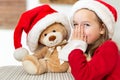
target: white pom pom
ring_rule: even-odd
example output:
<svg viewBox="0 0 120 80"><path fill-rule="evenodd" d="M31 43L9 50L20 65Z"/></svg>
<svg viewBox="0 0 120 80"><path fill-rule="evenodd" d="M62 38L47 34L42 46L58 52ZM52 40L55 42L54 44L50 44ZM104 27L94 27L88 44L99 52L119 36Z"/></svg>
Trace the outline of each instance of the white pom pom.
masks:
<svg viewBox="0 0 120 80"><path fill-rule="evenodd" d="M15 50L14 54L14 58L19 61L23 61L22 60L25 56L29 54L28 50L24 48L19 48Z"/></svg>

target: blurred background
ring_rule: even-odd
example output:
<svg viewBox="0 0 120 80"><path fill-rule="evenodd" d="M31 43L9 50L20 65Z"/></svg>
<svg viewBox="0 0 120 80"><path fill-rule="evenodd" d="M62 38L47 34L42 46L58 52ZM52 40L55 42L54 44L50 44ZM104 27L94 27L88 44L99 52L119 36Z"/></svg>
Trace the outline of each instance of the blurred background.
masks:
<svg viewBox="0 0 120 80"><path fill-rule="evenodd" d="M51 5L51 7L57 10L58 11L66 14L69 15L72 5L73 4L78 0L0 0L0 67L2 66L17 65L21 65L21 62L16 61L13 56L14 51L13 38L14 29L17 24L17 23L19 20L20 16L23 12L33 8L40 5L47 3ZM115 28L115 32L113 38L117 43L119 46L120 44L120 25L119 27L120 21L120 17L118 17L118 22L116 24ZM120 11L119 7L120 5L120 0L103 0L111 4L117 8L118 12L118 16L120 15ZM24 32L22 36L22 41L23 47L27 48L28 50L28 47L26 45L26 35Z"/></svg>

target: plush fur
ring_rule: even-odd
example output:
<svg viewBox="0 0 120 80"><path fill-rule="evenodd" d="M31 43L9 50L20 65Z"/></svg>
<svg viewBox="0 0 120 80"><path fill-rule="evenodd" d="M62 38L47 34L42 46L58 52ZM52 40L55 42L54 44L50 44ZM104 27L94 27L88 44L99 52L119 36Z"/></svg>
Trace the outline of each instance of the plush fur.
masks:
<svg viewBox="0 0 120 80"><path fill-rule="evenodd" d="M37 50L35 51L33 55L29 55L25 56L22 62L24 70L30 74L42 74L48 72L66 72L68 70L69 66L68 62L63 62L65 63L60 64L60 60L58 58L58 54L59 48L61 48L65 45L67 44L68 33L64 26L62 24L58 23L55 23L51 25L40 34L38 42L39 46Z"/></svg>

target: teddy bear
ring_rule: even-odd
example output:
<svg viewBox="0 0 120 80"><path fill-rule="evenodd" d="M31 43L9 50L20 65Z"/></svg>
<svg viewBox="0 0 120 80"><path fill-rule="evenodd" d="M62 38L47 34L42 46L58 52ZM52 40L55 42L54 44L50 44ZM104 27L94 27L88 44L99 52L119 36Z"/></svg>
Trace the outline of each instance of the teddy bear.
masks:
<svg viewBox="0 0 120 80"><path fill-rule="evenodd" d="M71 33L71 27L69 23L68 17L66 15L55 10L48 5L46 4L47 5L42 5L27 11L22 14L18 23L14 31L14 48L15 46L14 57L15 59L22 62L22 65L25 71L30 74L42 74L48 72L65 72L68 70L69 66L68 62L67 61L63 61L58 58L58 54L61 49L66 45L68 40L69 40ZM29 49L24 48L21 41L23 31L27 34L26 40L28 48ZM31 52L32 54L29 53Z"/></svg>
<svg viewBox="0 0 120 80"><path fill-rule="evenodd" d="M63 62L65 63L60 64L60 60L58 58L58 54L59 48L61 48L67 43L66 39L67 41L67 32L65 28L62 24L58 23L55 23L51 25L41 33L40 37L38 41L40 42L38 42L41 46L41 44L45 47L43 47L40 49L36 50L34 54L32 55L25 56L22 63L23 65L23 67L26 71L27 72L31 74L41 74L47 72L65 72L67 71L69 66L68 62Z"/></svg>

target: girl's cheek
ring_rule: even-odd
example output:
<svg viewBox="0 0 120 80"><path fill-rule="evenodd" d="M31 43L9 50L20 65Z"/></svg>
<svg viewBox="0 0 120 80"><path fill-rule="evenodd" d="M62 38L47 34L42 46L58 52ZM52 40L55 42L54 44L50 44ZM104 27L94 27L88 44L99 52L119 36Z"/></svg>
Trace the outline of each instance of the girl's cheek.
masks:
<svg viewBox="0 0 120 80"><path fill-rule="evenodd" d="M84 32L87 37L89 33L90 32L86 29L84 29Z"/></svg>

